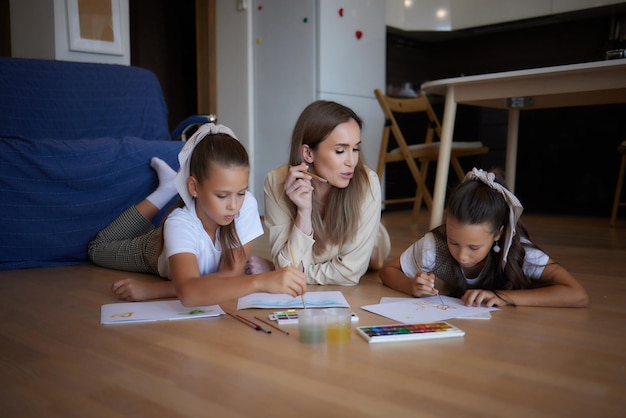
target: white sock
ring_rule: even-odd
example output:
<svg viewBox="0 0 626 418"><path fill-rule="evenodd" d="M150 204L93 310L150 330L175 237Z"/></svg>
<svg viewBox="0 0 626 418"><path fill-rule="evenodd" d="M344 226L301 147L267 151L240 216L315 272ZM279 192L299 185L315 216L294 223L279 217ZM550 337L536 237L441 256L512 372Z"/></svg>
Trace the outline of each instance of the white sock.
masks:
<svg viewBox="0 0 626 418"><path fill-rule="evenodd" d="M159 209L161 209L178 194L174 181L176 173L166 162L157 157L153 157L150 162L150 166L156 171L159 181L159 185L156 190L149 195L146 199Z"/></svg>

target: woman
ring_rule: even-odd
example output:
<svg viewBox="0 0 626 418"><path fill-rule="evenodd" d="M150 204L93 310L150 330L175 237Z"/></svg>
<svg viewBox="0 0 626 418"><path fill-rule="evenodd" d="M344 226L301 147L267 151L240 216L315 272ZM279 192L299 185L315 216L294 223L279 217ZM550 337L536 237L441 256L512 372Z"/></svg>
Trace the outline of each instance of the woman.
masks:
<svg viewBox="0 0 626 418"><path fill-rule="evenodd" d="M380 184L375 172L364 165L361 153L361 136L362 120L349 108L333 101L316 101L305 108L295 125L292 136L289 164L276 169L268 174L265 184L265 223L268 228L273 264L278 267L293 265L303 269L308 283L317 284L352 285L357 284L369 266L373 269L379 269L390 251L389 235L380 222L381 198ZM249 271L253 273L264 270L261 262L254 258L249 261Z"/></svg>

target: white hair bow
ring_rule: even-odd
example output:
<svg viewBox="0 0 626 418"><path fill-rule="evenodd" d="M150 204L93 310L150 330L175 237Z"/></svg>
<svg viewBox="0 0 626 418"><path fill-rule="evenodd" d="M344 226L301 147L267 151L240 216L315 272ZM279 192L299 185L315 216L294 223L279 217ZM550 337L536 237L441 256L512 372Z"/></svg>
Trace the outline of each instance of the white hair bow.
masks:
<svg viewBox="0 0 626 418"><path fill-rule="evenodd" d="M191 155L197 144L210 135L225 134L230 136L238 140L230 128L223 125L217 125L213 123L208 123L200 126L196 132L190 137L181 150L178 155L180 167L176 175L175 180L176 189L188 208L193 206L193 198L188 190L187 181L190 175L190 163Z"/></svg>
<svg viewBox="0 0 626 418"><path fill-rule="evenodd" d="M495 174L491 172L487 172L481 169L473 168L474 169L466 174L464 181L471 180L479 180L486 184L500 193L509 207L509 227L503 240L504 242L504 249L502 263L503 268L507 261L509 251L512 244L513 237L516 233L516 227L517 223L520 218L523 211L523 206L517 197L508 189L495 181Z"/></svg>

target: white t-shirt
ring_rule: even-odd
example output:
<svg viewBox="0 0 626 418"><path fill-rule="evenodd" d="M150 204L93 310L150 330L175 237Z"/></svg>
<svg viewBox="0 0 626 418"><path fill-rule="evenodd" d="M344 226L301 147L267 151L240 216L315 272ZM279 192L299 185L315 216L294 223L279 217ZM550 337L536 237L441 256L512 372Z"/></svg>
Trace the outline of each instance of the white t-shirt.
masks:
<svg viewBox="0 0 626 418"><path fill-rule="evenodd" d="M204 229L200 220L197 216L195 209L186 207L174 209L165 222L163 228L164 247L159 257L158 264L159 274L163 277L169 277L169 257L179 253L191 253L196 256L200 273L202 275L213 273L218 270L222 254L219 238L220 229L217 230L214 243ZM235 217L234 221L241 244L244 245L263 234L263 229L258 211L258 204L254 196L247 191L240 211Z"/></svg>
<svg viewBox="0 0 626 418"><path fill-rule="evenodd" d="M419 240L415 242L402 253L400 257L400 262L403 273L409 278L413 278L418 272L417 262L423 267L424 271L430 271L434 268L436 259L436 245L433 233L429 232ZM540 279L543 270L549 259L548 255L542 251L536 248L527 246L525 249L525 256L523 264L523 271L526 276L536 280ZM479 278L467 279L468 284L475 284ZM521 243L526 245L530 242L526 239L521 237Z"/></svg>

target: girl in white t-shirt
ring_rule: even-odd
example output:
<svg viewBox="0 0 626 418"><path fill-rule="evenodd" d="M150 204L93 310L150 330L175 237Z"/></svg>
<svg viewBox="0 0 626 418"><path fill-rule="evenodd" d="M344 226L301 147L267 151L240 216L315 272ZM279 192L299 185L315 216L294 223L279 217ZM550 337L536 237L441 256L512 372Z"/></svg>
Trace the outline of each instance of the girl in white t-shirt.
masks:
<svg viewBox="0 0 626 418"><path fill-rule="evenodd" d="M524 306L582 307L588 304L587 292L567 270L555 262L531 241L525 228L518 222L523 209L518 199L495 174L474 168L449 196L445 224L432 230L402 253L400 257L388 261L379 273L383 283L390 287L416 297L437 295L439 292L460 298L465 305L500 306L509 305Z"/></svg>
<svg viewBox="0 0 626 418"><path fill-rule="evenodd" d="M184 146L179 155L180 168L177 174L162 160L153 157L151 164L159 176L159 187L143 201L130 208L99 233L88 249L91 260L97 265L122 270L156 274L171 280L148 282L127 278L114 282L112 291L122 299L133 301L172 297L178 297L183 305L194 306L215 304L256 292L289 294L293 296L302 295L306 289L306 280L302 271L291 267L256 275L244 275L243 271L250 252L253 239L263 234L257 203L253 195L248 192L249 160L247 152L228 127L212 124L205 124L199 128ZM181 195L181 202L166 218L163 225L155 228L150 220L177 194Z"/></svg>

